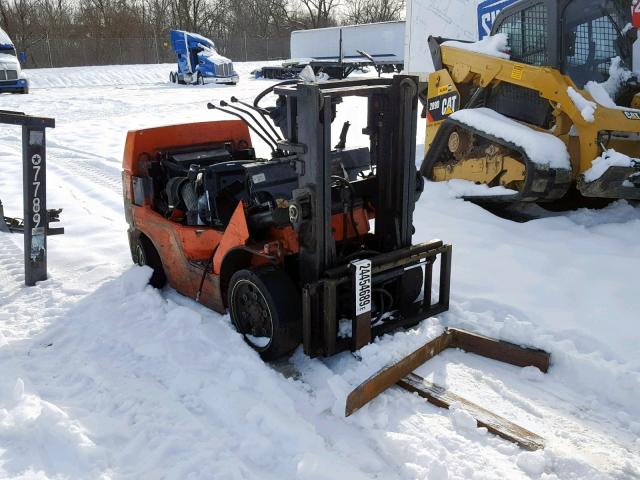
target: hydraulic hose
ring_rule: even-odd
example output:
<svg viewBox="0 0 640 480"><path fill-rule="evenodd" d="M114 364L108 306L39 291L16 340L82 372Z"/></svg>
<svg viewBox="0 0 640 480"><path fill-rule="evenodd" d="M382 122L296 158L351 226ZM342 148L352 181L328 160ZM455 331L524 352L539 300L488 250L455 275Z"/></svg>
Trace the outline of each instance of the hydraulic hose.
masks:
<svg viewBox="0 0 640 480"><path fill-rule="evenodd" d="M255 108L259 108L259 102L267 95L273 91L277 87L291 84L298 83L300 79L289 79L276 84L272 85L258 94L255 98L253 104Z"/></svg>

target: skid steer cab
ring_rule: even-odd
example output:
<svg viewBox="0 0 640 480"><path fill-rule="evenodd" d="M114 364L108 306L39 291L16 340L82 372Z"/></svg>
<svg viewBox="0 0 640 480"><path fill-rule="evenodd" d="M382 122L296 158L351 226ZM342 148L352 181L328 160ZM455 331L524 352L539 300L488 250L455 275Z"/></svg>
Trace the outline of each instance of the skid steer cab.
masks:
<svg viewBox="0 0 640 480"><path fill-rule="evenodd" d="M392 79L373 79L306 84L289 81L268 88L251 105L236 100L208 106L238 119L168 126L129 132L125 144L123 182L125 210L133 262L153 268L151 283L158 288L166 284L218 312L229 311L234 326L265 360L288 354L301 343L309 356L329 356L340 351L360 349L378 335L415 324L448 308L452 247L438 240L412 245L414 205L424 185L414 166L418 91L416 78L398 75ZM332 138L332 123L344 98L354 96L366 98L368 147L347 148L348 123L336 126L336 138ZM249 129L272 147L270 158L256 158ZM271 92L277 96L276 107L261 108L259 101ZM438 291L432 296L432 281L436 263Z"/></svg>

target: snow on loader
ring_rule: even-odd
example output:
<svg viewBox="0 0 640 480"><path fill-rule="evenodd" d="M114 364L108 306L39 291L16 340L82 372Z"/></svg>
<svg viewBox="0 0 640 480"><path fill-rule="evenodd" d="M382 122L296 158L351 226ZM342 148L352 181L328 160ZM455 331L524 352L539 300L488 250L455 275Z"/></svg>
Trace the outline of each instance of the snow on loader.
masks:
<svg viewBox="0 0 640 480"><path fill-rule="evenodd" d="M290 80L268 88L250 105L234 99L210 107L239 119L168 126L129 132L126 140L123 170L124 203L133 262L153 268L151 283L158 288L167 283L177 291L221 313L229 311L234 326L266 361L282 357L301 344L309 357L330 356L345 350L356 351L371 342L374 337L416 324L449 308L452 246L437 240L412 245L414 207L424 184L414 164L417 116L418 84L414 77L396 76L392 79L348 80L310 84ZM402 385L415 377L405 378L413 369L446 346L457 347L518 365L535 365L546 372L548 354L492 340L458 330L449 330L446 336L436 340L438 349L427 344L421 352L373 377L351 394L347 415L396 382ZM335 148L330 130L339 104L349 95L367 98L369 148L347 148L348 121L343 127ZM494 431L514 441L514 425L477 408L482 423L495 425ZM257 158L248 129L271 146L271 158ZM534 434L522 430L517 438L529 449L542 445ZM260 108L259 101L272 90L278 97L276 107ZM431 299L435 259L439 259L439 294ZM449 401L440 394L442 406ZM413 388L425 386L417 380Z"/></svg>
<svg viewBox="0 0 640 480"><path fill-rule="evenodd" d="M640 2L634 1L633 24L630 0L521 0L502 10L494 22L492 34L508 36L508 49L489 48L499 37L472 44L430 37L429 44L436 71L429 75L426 98L427 122L425 156L420 171L428 180L439 181L461 179L491 187L506 187L495 194L471 197L473 200L506 204L514 202L552 202L569 196L587 197L640 200L640 61Z"/></svg>

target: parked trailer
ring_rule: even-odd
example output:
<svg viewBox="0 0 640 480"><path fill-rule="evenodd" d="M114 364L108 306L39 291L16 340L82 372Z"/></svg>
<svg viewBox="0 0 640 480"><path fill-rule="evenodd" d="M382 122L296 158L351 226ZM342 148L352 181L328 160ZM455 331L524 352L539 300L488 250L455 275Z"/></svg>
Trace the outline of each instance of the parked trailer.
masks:
<svg viewBox="0 0 640 480"><path fill-rule="evenodd" d="M188 84L200 84L211 83L236 84L239 80L239 76L235 71L231 60L219 54L216 50L213 41L198 34L179 30L172 30L170 34L171 46L176 53L177 61L177 71L169 73L171 83Z"/></svg>
<svg viewBox="0 0 640 480"><path fill-rule="evenodd" d="M25 94L29 92L29 86L28 81L21 69L20 63L17 57L15 46L6 32L0 29L0 93L20 93Z"/></svg>
<svg viewBox="0 0 640 480"><path fill-rule="evenodd" d="M343 79L356 70L372 65L378 72L399 72L403 69L404 59L405 21L396 21L357 25L293 31L290 38L291 59L280 66L270 66L261 68L257 73L258 77L283 79L296 77L306 64L311 66L317 74L322 72L333 78Z"/></svg>

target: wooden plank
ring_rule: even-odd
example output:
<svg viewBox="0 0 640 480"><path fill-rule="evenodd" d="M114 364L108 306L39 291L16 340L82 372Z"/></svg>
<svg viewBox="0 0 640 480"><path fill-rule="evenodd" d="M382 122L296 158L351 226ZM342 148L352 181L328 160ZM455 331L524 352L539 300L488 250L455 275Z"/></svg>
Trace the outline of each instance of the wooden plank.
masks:
<svg viewBox="0 0 640 480"><path fill-rule="evenodd" d="M347 398L345 411L345 415L349 416L388 388L392 386L409 374L425 362L439 353L448 347L452 337L446 330L443 334L430 341L403 359L391 365L384 367L354 389Z"/></svg>
<svg viewBox="0 0 640 480"><path fill-rule="evenodd" d="M528 450L536 450L544 448L544 439L536 434L493 413L445 389L426 380L422 376L411 373L396 383L401 387L409 391L414 392L436 406L448 409L454 402L460 404L462 408L470 413L477 422L478 426L487 428L487 430Z"/></svg>

